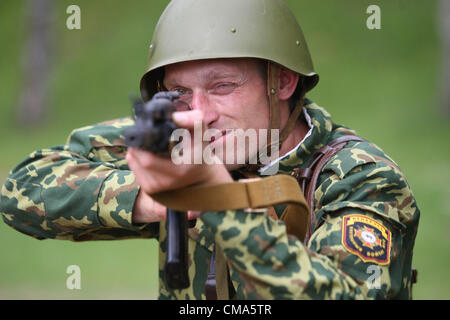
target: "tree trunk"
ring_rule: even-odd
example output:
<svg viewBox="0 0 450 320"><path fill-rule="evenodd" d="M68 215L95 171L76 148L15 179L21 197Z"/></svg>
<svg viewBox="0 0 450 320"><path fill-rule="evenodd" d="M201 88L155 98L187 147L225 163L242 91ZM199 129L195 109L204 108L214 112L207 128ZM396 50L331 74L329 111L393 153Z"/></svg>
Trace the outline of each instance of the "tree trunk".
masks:
<svg viewBox="0 0 450 320"><path fill-rule="evenodd" d="M450 116L450 0L440 0L439 7L438 5L439 10L440 22L439 20L440 27L440 31L442 42L442 60L442 72L441 95L441 102L442 108L444 112L447 116Z"/></svg>
<svg viewBox="0 0 450 320"><path fill-rule="evenodd" d="M48 82L48 78L51 62L52 32L51 28L52 20L52 0L28 0L25 13L26 19L26 40L23 51L22 60L22 79L17 111L17 120L21 125L32 126L37 126L43 122L46 113Z"/></svg>

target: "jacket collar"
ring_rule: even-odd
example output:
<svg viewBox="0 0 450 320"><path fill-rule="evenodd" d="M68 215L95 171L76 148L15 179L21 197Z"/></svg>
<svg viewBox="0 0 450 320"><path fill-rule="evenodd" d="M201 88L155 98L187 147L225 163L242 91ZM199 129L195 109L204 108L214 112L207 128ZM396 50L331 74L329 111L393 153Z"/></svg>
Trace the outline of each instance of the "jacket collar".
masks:
<svg viewBox="0 0 450 320"><path fill-rule="evenodd" d="M308 99L303 109L305 119L311 128L302 141L293 149L269 165L260 170L260 174L264 175L282 173L290 174L294 168L302 168L307 167L312 160L314 153L329 142L331 140L333 125L330 114L323 108Z"/></svg>

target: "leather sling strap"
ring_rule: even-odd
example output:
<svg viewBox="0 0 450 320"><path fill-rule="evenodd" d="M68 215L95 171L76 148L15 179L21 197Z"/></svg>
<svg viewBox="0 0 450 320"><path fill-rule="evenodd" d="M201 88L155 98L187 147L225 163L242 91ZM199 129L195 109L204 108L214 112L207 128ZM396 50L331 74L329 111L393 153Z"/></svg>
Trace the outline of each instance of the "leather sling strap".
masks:
<svg viewBox="0 0 450 320"><path fill-rule="evenodd" d="M215 244L211 258L210 266L208 271L207 280L205 284L205 294L207 300L227 300L234 295L234 289L230 279L229 272L225 256L220 247Z"/></svg>
<svg viewBox="0 0 450 320"><path fill-rule="evenodd" d="M302 192L297 182L293 177L286 175L275 175L264 178L242 180L235 182L215 185L201 186L195 186L153 194L152 197L158 202L169 208L180 211L194 210L197 211L215 211L232 210L252 208L265 208L279 204L287 204L290 209L283 218L293 222L292 223L290 232L302 240L304 239L308 229L307 225L309 212L307 205Z"/></svg>
<svg viewBox="0 0 450 320"><path fill-rule="evenodd" d="M205 291L206 299L209 300L217 300L216 283L216 251L217 246L215 244L213 250L211 257L211 260L209 266L208 274L207 275L207 279L205 283Z"/></svg>

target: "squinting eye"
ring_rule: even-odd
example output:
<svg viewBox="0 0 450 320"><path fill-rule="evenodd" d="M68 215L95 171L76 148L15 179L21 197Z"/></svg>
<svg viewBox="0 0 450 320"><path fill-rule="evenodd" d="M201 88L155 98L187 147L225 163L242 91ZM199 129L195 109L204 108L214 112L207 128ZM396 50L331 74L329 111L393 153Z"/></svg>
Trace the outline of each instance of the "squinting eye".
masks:
<svg viewBox="0 0 450 320"><path fill-rule="evenodd" d="M218 93L223 94L230 93L235 89L236 85L233 83L221 83L216 86L215 86L214 90Z"/></svg>
<svg viewBox="0 0 450 320"><path fill-rule="evenodd" d="M183 95L187 94L187 90L186 89L178 88L174 90L179 93L180 96Z"/></svg>

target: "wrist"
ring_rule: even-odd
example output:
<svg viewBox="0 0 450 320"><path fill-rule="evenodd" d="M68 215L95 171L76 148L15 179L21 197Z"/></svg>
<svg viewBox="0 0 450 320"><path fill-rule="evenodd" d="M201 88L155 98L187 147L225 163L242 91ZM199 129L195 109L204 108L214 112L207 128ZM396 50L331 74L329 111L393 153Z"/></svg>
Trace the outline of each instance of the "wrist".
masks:
<svg viewBox="0 0 450 320"><path fill-rule="evenodd" d="M134 207L132 215L132 224L148 223L159 222L166 219L166 208L161 204L157 202L150 196L141 189L140 189L136 198Z"/></svg>
<svg viewBox="0 0 450 320"><path fill-rule="evenodd" d="M137 195L134 206L132 216L132 223L134 224L145 223L151 222L148 217L149 213L150 212L154 211L154 201L144 192L140 189Z"/></svg>

